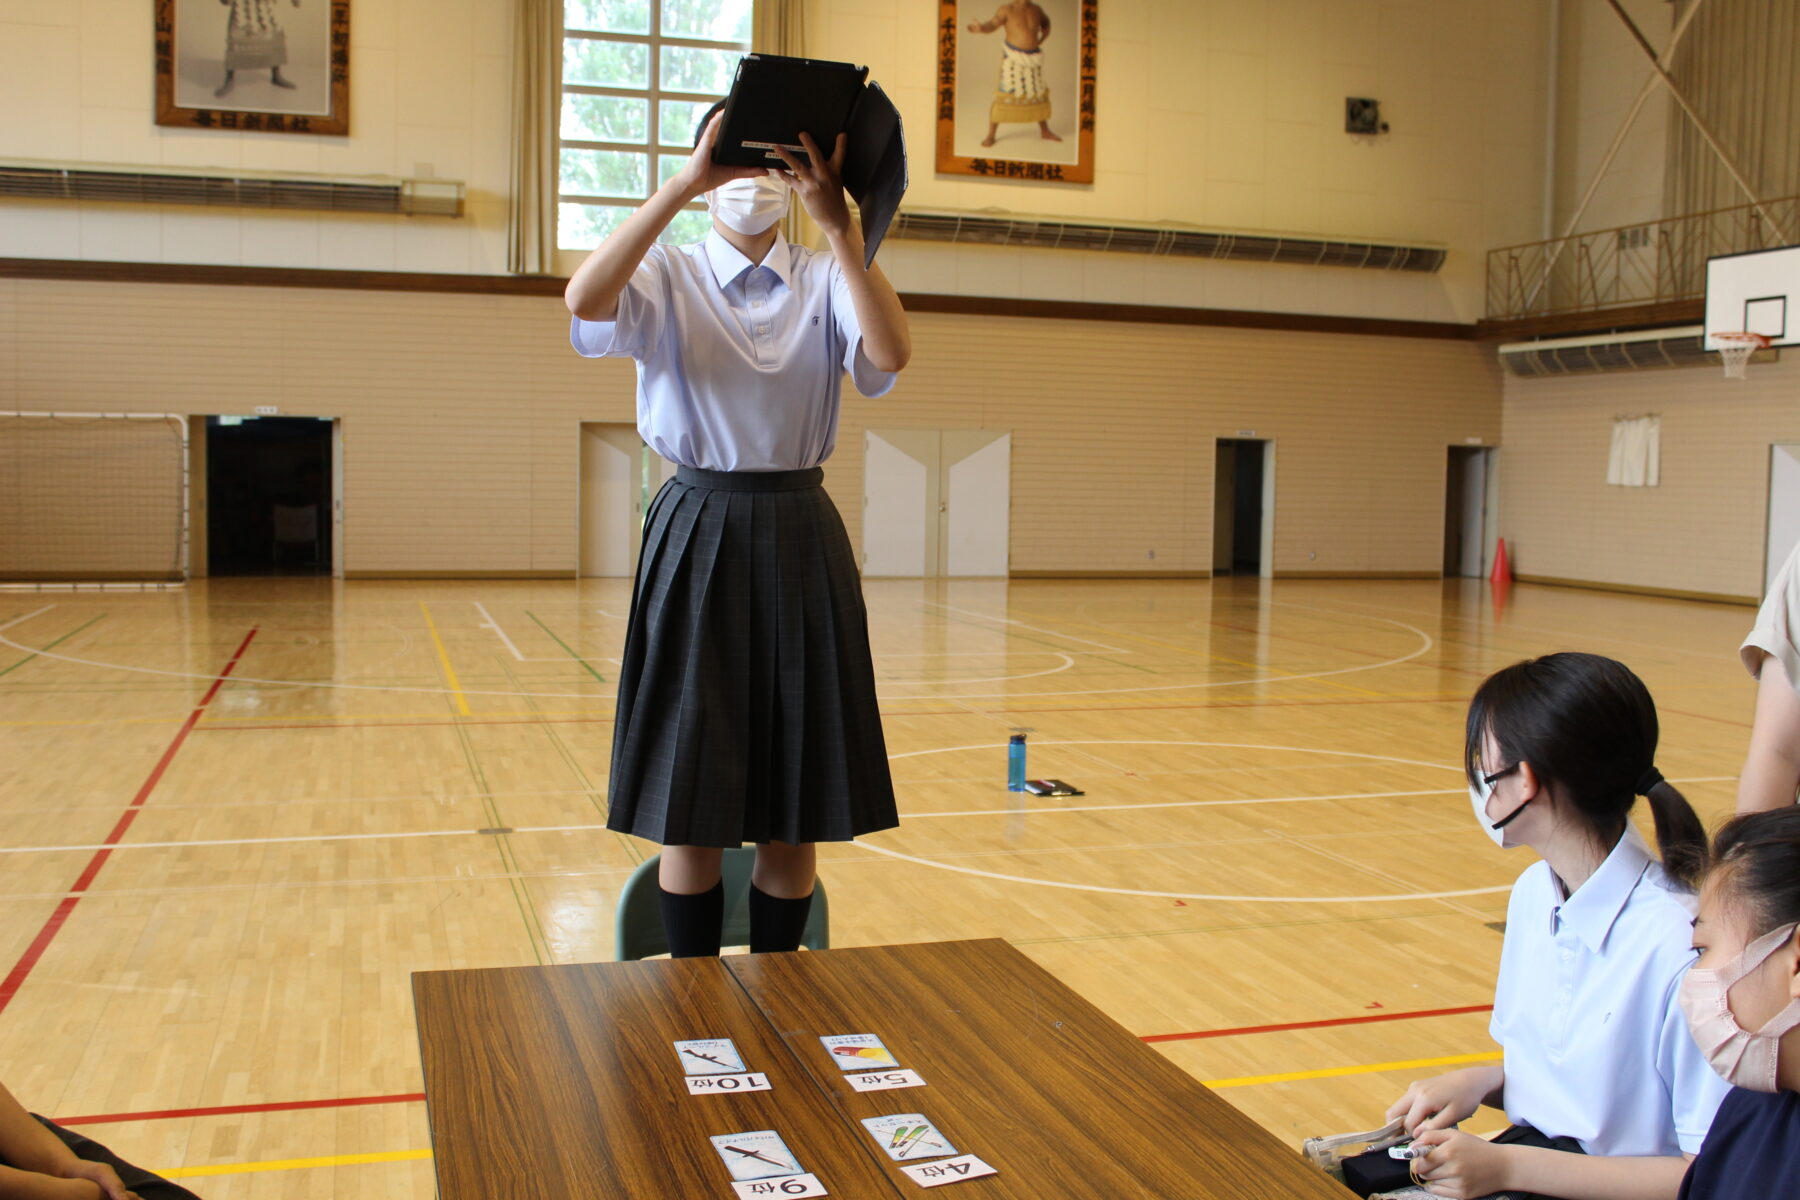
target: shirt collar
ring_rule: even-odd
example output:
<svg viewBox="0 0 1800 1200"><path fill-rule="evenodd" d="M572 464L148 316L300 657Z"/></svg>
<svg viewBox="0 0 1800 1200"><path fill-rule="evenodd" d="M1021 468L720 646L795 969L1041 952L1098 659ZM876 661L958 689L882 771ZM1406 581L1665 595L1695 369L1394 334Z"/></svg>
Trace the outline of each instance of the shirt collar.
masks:
<svg viewBox="0 0 1800 1200"><path fill-rule="evenodd" d="M1566 900L1552 907L1551 922L1553 935L1559 919L1576 933L1591 952L1599 953L1610 930L1627 903L1638 882L1654 859L1640 833L1628 822L1625 832L1601 866ZM1550 878L1553 890L1562 887L1552 871Z"/></svg>
<svg viewBox="0 0 1800 1200"><path fill-rule="evenodd" d="M777 225L775 240L761 264L754 263L715 230L709 232L703 244L707 259L717 283L722 290L747 271L759 265L769 268L785 286L791 287L791 256L788 251L788 244Z"/></svg>

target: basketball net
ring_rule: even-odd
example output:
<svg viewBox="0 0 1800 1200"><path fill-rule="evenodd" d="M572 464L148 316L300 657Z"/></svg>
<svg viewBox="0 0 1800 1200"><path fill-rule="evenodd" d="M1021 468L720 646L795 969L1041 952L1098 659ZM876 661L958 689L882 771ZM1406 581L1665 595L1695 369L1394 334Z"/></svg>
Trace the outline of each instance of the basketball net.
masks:
<svg viewBox="0 0 1800 1200"><path fill-rule="evenodd" d="M1724 366L1724 374L1727 379L1744 380L1747 376L1747 367L1750 359L1756 352L1769 347L1770 339L1762 335L1746 332L1725 332L1713 334Z"/></svg>

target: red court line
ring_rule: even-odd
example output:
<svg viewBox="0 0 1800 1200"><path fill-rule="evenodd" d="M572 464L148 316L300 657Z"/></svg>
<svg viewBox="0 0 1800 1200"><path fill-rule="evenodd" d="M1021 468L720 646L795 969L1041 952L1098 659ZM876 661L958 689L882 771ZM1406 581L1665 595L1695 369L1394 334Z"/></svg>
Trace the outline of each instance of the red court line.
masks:
<svg viewBox="0 0 1800 1200"><path fill-rule="evenodd" d="M1126 705L1036 708L1012 707L987 710L999 714L1044 714L1128 711L1182 711L1224 709L1375 705L1464 703L1467 696L1455 696L1317 700L1313 701L1255 701L1184 705ZM472 719L416 722L326 722L283 724L208 724L200 727L199 732L275 731L290 730L336 730L358 728L394 728L511 725L610 723L615 718L583 718ZM898 710L881 713L883 719L940 716L968 716L968 709L953 710Z"/></svg>
<svg viewBox="0 0 1800 1200"><path fill-rule="evenodd" d="M0 985L0 1013L4 1012L110 856L111 847L119 843L190 733L244 654L259 629L252 627L224 667L215 677L210 687L183 723L106 839L102 848L94 854L70 890L73 894L62 900Z"/></svg>
<svg viewBox="0 0 1800 1200"><path fill-rule="evenodd" d="M1412 1019L1491 1012L1493 1005L1485 1004L1450 1008L1383 1013L1332 1019L1143 1036L1141 1040L1148 1043L1156 1043L1236 1036L1251 1034L1344 1026Z"/></svg>
<svg viewBox="0 0 1800 1200"><path fill-rule="evenodd" d="M390 1095L205 1107L96 1115L68 1118L55 1118L57 1123L64 1126L229 1115L249 1114L405 1103L424 1102L425 1096L423 1092Z"/></svg>
<svg viewBox="0 0 1800 1200"><path fill-rule="evenodd" d="M1751 723L1738 720L1668 708L1664 706L1658 706L1661 712L1729 725L1747 729L1754 728Z"/></svg>

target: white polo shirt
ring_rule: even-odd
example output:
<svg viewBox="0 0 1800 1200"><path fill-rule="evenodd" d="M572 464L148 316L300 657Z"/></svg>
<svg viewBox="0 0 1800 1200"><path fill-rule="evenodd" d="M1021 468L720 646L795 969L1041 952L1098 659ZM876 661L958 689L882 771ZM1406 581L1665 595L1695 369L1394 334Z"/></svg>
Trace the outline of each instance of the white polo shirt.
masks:
<svg viewBox="0 0 1800 1200"><path fill-rule="evenodd" d="M1538 861L1521 874L1512 891L1490 1032L1504 1050L1504 1099L1507 1118L1553 1137L1575 1136L1590 1155L1667 1156L1696 1153L1729 1086L1710 1068L1693 1041L1676 998L1679 982L1695 958L1691 943L1695 898L1667 877L1636 829L1630 827L1595 874L1566 900L1547 863Z"/></svg>
<svg viewBox="0 0 1800 1200"><path fill-rule="evenodd" d="M681 465L721 471L795 470L820 465L835 447L842 377L847 370L860 393L873 399L891 390L897 375L877 370L862 350L862 335L848 284L834 257L790 245L779 235L762 263L756 265L715 231L701 243L675 247L654 244L621 292L615 321L571 321L571 343L581 355L630 357L638 361L638 427L645 441L664 458Z"/></svg>

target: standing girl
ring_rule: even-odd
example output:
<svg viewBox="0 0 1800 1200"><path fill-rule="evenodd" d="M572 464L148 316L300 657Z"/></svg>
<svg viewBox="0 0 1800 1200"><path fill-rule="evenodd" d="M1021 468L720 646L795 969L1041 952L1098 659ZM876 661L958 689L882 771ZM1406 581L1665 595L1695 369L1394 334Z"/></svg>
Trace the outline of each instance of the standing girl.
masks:
<svg viewBox="0 0 1800 1200"><path fill-rule="evenodd" d="M1429 1154L1413 1161L1414 1178L1437 1195L1468 1198L1503 1191L1576 1200L1673 1200L1685 1171L1685 1157L1698 1151L1725 1090L1690 1037L1676 995L1693 958L1690 940L1695 885L1707 856L1703 828L1686 799L1655 770L1658 720L1648 689L1625 665L1596 655L1564 653L1519 663L1486 679L1472 700L1466 723L1466 765L1475 817L1496 845L1528 846L1542 858L1520 876L1511 893L1490 1031L1503 1050L1503 1061L1417 1082L1388 1110ZM1504 1110L1513 1126L1491 1141L1452 1129L1484 1104ZM1628 819L1638 794L1648 799L1662 858L1659 862Z"/></svg>
<svg viewBox="0 0 1800 1200"><path fill-rule="evenodd" d="M797 949L811 904L818 841L844 841L898 824L877 706L860 582L842 519L822 488L820 465L834 447L843 374L868 398L886 394L910 356L909 330L898 297L878 268L865 269L863 241L849 214L841 181L845 138L827 158L805 133L806 163L781 150L785 171L719 166L712 161L720 104L703 119L690 160L590 255L566 288L574 349L586 356L630 356L638 363L637 422L645 442L680 468L648 512L620 676L607 827L662 843L659 877L665 930L676 957L717 954L723 908L721 848L758 844L749 900L753 951ZM714 229L701 244L668 248L655 241L685 204L704 196ZM778 231L795 192L825 234L829 254L791 246Z"/></svg>

